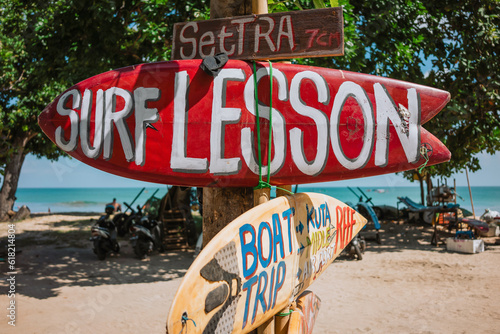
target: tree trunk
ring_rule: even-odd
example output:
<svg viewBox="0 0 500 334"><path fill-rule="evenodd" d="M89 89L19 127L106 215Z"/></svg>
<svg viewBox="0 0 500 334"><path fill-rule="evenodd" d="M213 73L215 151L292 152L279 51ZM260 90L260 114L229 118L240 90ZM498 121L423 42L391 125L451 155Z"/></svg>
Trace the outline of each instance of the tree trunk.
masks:
<svg viewBox="0 0 500 334"><path fill-rule="evenodd" d="M2 187L0 191L0 222L9 219L8 212L14 208L13 207L16 199L15 195L17 190L20 173L26 155L25 148L30 138L27 135L22 137L16 137L13 144L14 152L8 157L4 172L4 177Z"/></svg>
<svg viewBox="0 0 500 334"><path fill-rule="evenodd" d="M248 15L252 13L252 0L210 0L210 15L211 19L213 19L229 17L245 15Z"/></svg>
<svg viewBox="0 0 500 334"><path fill-rule="evenodd" d="M424 205L425 205L425 197L424 182L424 178L421 174L417 172L417 175L419 180L420 186L421 200L421 204Z"/></svg>
<svg viewBox="0 0 500 334"><path fill-rule="evenodd" d="M239 216L253 207L253 188L204 188L203 197L203 247L223 228Z"/></svg>
<svg viewBox="0 0 500 334"><path fill-rule="evenodd" d="M253 207L253 188L239 187L241 188L203 188L203 247L224 227L237 217ZM210 13L212 19L237 16L251 14L252 4L252 0L211 0L210 5Z"/></svg>
<svg viewBox="0 0 500 334"><path fill-rule="evenodd" d="M428 198L427 204L428 206L432 206L432 203L428 200L432 197L430 197L433 186L432 185L432 181L429 173L428 172L426 176L427 190L427 200Z"/></svg>

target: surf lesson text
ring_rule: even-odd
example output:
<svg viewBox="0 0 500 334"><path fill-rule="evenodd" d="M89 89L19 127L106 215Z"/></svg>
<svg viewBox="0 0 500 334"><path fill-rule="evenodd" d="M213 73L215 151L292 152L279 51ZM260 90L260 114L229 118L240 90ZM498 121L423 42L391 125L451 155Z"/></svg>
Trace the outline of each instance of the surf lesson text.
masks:
<svg viewBox="0 0 500 334"><path fill-rule="evenodd" d="M177 71L173 80L159 87L137 87L131 90L113 86L106 89L70 89L57 100L56 112L60 119L55 132L55 143L64 150L70 152L79 148L87 158L110 160L114 154L113 149L121 147L120 158L139 166L144 166L148 156L161 153L165 166L169 166L173 172L197 174L230 175L239 174L243 161L251 172L258 174L259 168L256 156L256 128L255 121L256 111L254 74L248 75L241 68L223 68L210 84L210 94L196 98L207 102L209 108L198 111L197 106L189 107L190 95L197 95L196 91L190 90L192 77L185 71ZM421 131L420 124L421 111L419 94L415 88L407 88L407 106L397 105L381 83L373 84L374 97L370 99L366 91L356 82L345 81L338 88L331 88L319 72L311 70L304 70L288 77L276 67L273 72L276 101L288 108L286 113L273 106L272 110L259 99L258 105L261 121L272 119L272 149L274 156L270 162L271 174L276 174L284 167L288 146L291 153L291 161L302 174L313 176L319 175L325 167L331 150L337 162L346 170L362 169L374 153L374 165L381 167L387 166L389 154L389 129L392 125L409 163L418 163ZM350 116L349 121L353 121L356 132L362 130L362 135L357 140L361 143L359 153L354 157L348 155L349 145L342 144L340 127L349 128L350 124L340 124L341 116L347 101L355 101L364 126L359 127L360 121ZM210 153L205 156L188 156L195 150L187 145L190 134L196 136L209 146ZM306 138L300 124L293 120L295 116L305 119L309 127L315 130L313 139ZM206 123L197 123L209 128L206 134L195 128L197 113L211 113ZM147 151L148 136L155 136L160 143L161 152ZM226 151L226 133L231 126L234 141L240 146ZM173 99L166 105L160 105L161 98L167 89L173 89ZM269 68L261 67L256 73L257 84L265 77L269 77ZM228 100L229 86L233 89L238 88L243 94ZM322 108L305 104L306 96L311 94L316 97L315 103ZM300 87L306 83L314 90L305 93ZM310 142L314 143L312 159L306 157L306 151L311 152ZM234 128L241 122L238 133L234 133ZM262 172L267 173L268 166L263 166ZM162 132L154 131L161 124ZM118 138L120 145L114 145ZM328 107L332 98L333 106Z"/></svg>

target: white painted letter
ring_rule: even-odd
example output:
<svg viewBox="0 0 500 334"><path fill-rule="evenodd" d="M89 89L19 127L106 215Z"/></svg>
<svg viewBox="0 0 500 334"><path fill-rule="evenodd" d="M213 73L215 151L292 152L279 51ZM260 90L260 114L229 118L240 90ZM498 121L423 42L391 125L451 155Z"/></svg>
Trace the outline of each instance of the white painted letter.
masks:
<svg viewBox="0 0 500 334"><path fill-rule="evenodd" d="M77 146L78 130L78 126L79 118L77 113L74 109L78 108L80 106L81 96L80 92L76 89L74 89L65 93L64 93L58 101L57 106L57 113L62 116L69 116L71 125L71 132L69 141L66 141L64 137L64 132L61 126L57 127L55 131L55 138L57 146L58 146L65 151L69 152L75 150ZM65 105L67 101L70 96L73 98L72 109L67 109Z"/></svg>
<svg viewBox="0 0 500 334"><path fill-rule="evenodd" d="M147 108L147 101L155 101L159 99L160 95L160 88L148 88L140 87L134 90L135 112L135 120L136 118L135 127L135 164L141 166L145 164L146 129L148 125L157 122L159 119L158 109L154 108Z"/></svg>
<svg viewBox="0 0 500 334"><path fill-rule="evenodd" d="M281 17L278 35L277 40L277 50L280 51L281 47L281 38L284 37L288 38L288 40L290 51L294 49L295 45L294 44L294 37L292 23L291 17L290 15L286 15ZM284 29L285 23L285 19L286 21L286 26L287 30L285 33Z"/></svg>
<svg viewBox="0 0 500 334"><path fill-rule="evenodd" d="M174 109L172 148L170 163L170 167L176 172L193 173L202 173L206 172L208 163L206 158L192 158L186 157L187 143L187 126L188 106L187 106L189 82L189 78L187 71L177 72L175 78Z"/></svg>
<svg viewBox="0 0 500 334"><path fill-rule="evenodd" d="M94 136L93 145L91 145L89 141L90 133L90 117L92 108L93 96L91 89L86 89L84 93L81 111L80 134L80 142L83 153L89 158L96 159L100 154L102 145L103 127L104 99L104 92L100 88L97 92L95 106L94 131Z"/></svg>
<svg viewBox="0 0 500 334"><path fill-rule="evenodd" d="M260 40L263 36L264 37L270 49L273 53L276 49L272 40L269 35L270 35L274 28L275 23L273 19L269 17L260 17L261 21L262 20L268 21L269 25L269 28L267 32L263 33L261 31L261 25L259 24L258 23L255 27L254 42L254 52L257 53L260 49Z"/></svg>
<svg viewBox="0 0 500 334"><path fill-rule="evenodd" d="M335 98L330 120L330 128L332 148L337 159L341 165L350 170L362 168L366 165L371 155L373 145L374 129L374 120L372 104L363 88L357 84L353 82L346 81L340 86ZM344 105L349 97L353 97L361 108L364 118L364 144L358 157L354 159L346 157L340 143L339 126L341 113Z"/></svg>
<svg viewBox="0 0 500 334"><path fill-rule="evenodd" d="M199 55L202 57L214 56L215 54L215 47L212 45L215 45L215 37L213 33L214 32L208 31L203 34L200 38L199 51ZM212 46L209 53L207 53L207 54L203 52L203 48L206 46Z"/></svg>
<svg viewBox="0 0 500 334"><path fill-rule="evenodd" d="M184 37L185 30L189 27L193 27L195 34L198 30L198 24L195 22L190 22L185 25L184 26L181 30L179 38L182 43L191 43L192 45L192 53L188 55L185 55L184 50L184 46L181 46L180 51L180 55L182 59L191 59L195 57L197 48L197 42L195 38L188 38Z"/></svg>
<svg viewBox="0 0 500 334"><path fill-rule="evenodd" d="M214 79L213 90L212 116L210 138L210 163L209 172L218 175L227 175L236 174L241 168L241 162L240 158L224 158L224 147L225 135L224 137L225 124L236 123L241 119L241 108L226 108L226 84L228 80L244 81L245 77L244 71L240 69L222 69Z"/></svg>
<svg viewBox="0 0 500 334"><path fill-rule="evenodd" d="M238 35L238 43L237 41L238 47L238 55L241 55L243 51L244 40L245 36L245 24L253 22L255 19L252 17L249 18L235 19L230 22L233 24L238 24L238 26L237 30L239 34Z"/></svg>
<svg viewBox="0 0 500 334"><path fill-rule="evenodd" d="M421 112L419 96L414 88L408 89L407 97L408 97L408 114L405 118L399 112L393 100L383 85L379 83L375 83L374 88L377 116L377 136L375 150L375 165L382 167L386 166L388 162L389 130L389 121L393 124L406 156L409 163L416 163L420 157L419 153L420 141L420 126Z"/></svg>
<svg viewBox="0 0 500 334"><path fill-rule="evenodd" d="M274 157L270 164L271 174L277 173L282 167L285 161L286 145L285 120L279 111L274 108L272 110L272 124L274 153ZM251 171L258 175L259 168L255 153L253 135L252 131L250 127L242 128L241 137L241 142L242 154L246 163ZM253 74L247 81L244 91L244 97L246 108L254 115L256 115L255 97L254 93L255 89ZM273 69L273 77L278 81L279 87L278 96L279 100L284 101L288 100L288 84L285 76L279 69ZM258 103L259 117L269 120L270 113L269 106ZM257 85L264 75L269 76L269 68L260 68L257 72ZM262 166L262 173L267 175L267 166ZM261 137L261 142L268 143L267 138L263 141Z"/></svg>
<svg viewBox="0 0 500 334"><path fill-rule="evenodd" d="M313 119L316 125L317 131L317 142L316 155L312 162L308 162L304 153L303 132L298 128L294 128L290 130L290 140L292 159L300 171L307 175L314 176L320 174L326 164L328 155L329 143L329 131L328 127L329 123L328 118L323 112L319 110L306 105L302 100L300 94L300 87L302 80L307 79L313 81L317 88L318 96L318 101L326 105L329 103L329 92L327 84L323 77L316 72L308 71L303 71L295 75L291 82L290 89L290 102L293 109L299 114Z"/></svg>
<svg viewBox="0 0 500 334"><path fill-rule="evenodd" d="M125 156L127 161L132 161L134 158L133 144L130 132L125 120L133 112L133 102L131 93L126 90L116 87L111 87L105 91L104 137L104 143L103 158L107 160L111 158L113 146L113 123L114 123L118 131ZM124 102L123 109L117 112L116 107L117 97L123 98Z"/></svg>
<svg viewBox="0 0 500 334"><path fill-rule="evenodd" d="M220 52L227 53L229 57L235 53L235 45L233 44L229 50L226 50L225 45L225 39L228 37L232 37L234 33L230 33L226 32L226 26L223 26L218 36L219 40L219 46Z"/></svg>

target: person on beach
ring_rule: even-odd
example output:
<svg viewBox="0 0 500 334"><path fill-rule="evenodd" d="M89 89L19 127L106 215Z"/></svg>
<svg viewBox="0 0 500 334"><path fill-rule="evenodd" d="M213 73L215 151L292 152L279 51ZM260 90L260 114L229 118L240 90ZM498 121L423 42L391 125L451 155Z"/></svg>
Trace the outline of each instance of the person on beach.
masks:
<svg viewBox="0 0 500 334"><path fill-rule="evenodd" d="M116 198L113 198L113 201L110 203L109 203L105 205L110 205L114 207L114 211L117 212L121 212L121 204L116 201Z"/></svg>

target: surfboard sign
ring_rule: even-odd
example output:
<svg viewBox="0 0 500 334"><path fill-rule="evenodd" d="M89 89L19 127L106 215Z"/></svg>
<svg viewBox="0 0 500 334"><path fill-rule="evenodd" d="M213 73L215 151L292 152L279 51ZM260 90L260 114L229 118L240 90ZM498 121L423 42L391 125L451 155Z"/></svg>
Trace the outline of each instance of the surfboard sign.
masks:
<svg viewBox="0 0 500 334"><path fill-rule="evenodd" d="M302 193L293 195L282 196L253 208L236 219L222 230L211 240L194 261L182 281L172 303L167 322L167 333L247 333L253 330L287 306L320 276L366 223L366 219L347 205L327 195L312 193Z"/></svg>
<svg viewBox="0 0 500 334"><path fill-rule="evenodd" d="M80 82L57 97L39 116L39 125L50 139L71 156L98 169L132 179L175 185L226 187L255 186L258 182L258 129L260 133L263 173L267 174L267 154L270 122L272 126L272 137L270 169L273 185L297 184L350 179L414 169L426 162L430 165L450 160L450 153L441 142L421 126L439 112L450 99L449 92L392 79L338 70L279 63L272 65L273 91L270 95L271 70L268 63L259 63L254 75L252 63L231 59L214 78L200 69L201 60L182 60L138 65L110 71ZM256 80L258 103L254 98ZM256 122L257 109L260 117Z"/></svg>
<svg viewBox="0 0 500 334"><path fill-rule="evenodd" d="M196 59L201 59L221 53L226 53L230 59L254 60L261 59L270 59L299 58L326 56L338 56L344 54L344 43L343 12L342 7L317 9L244 16L178 23L174 25L171 60Z"/></svg>

